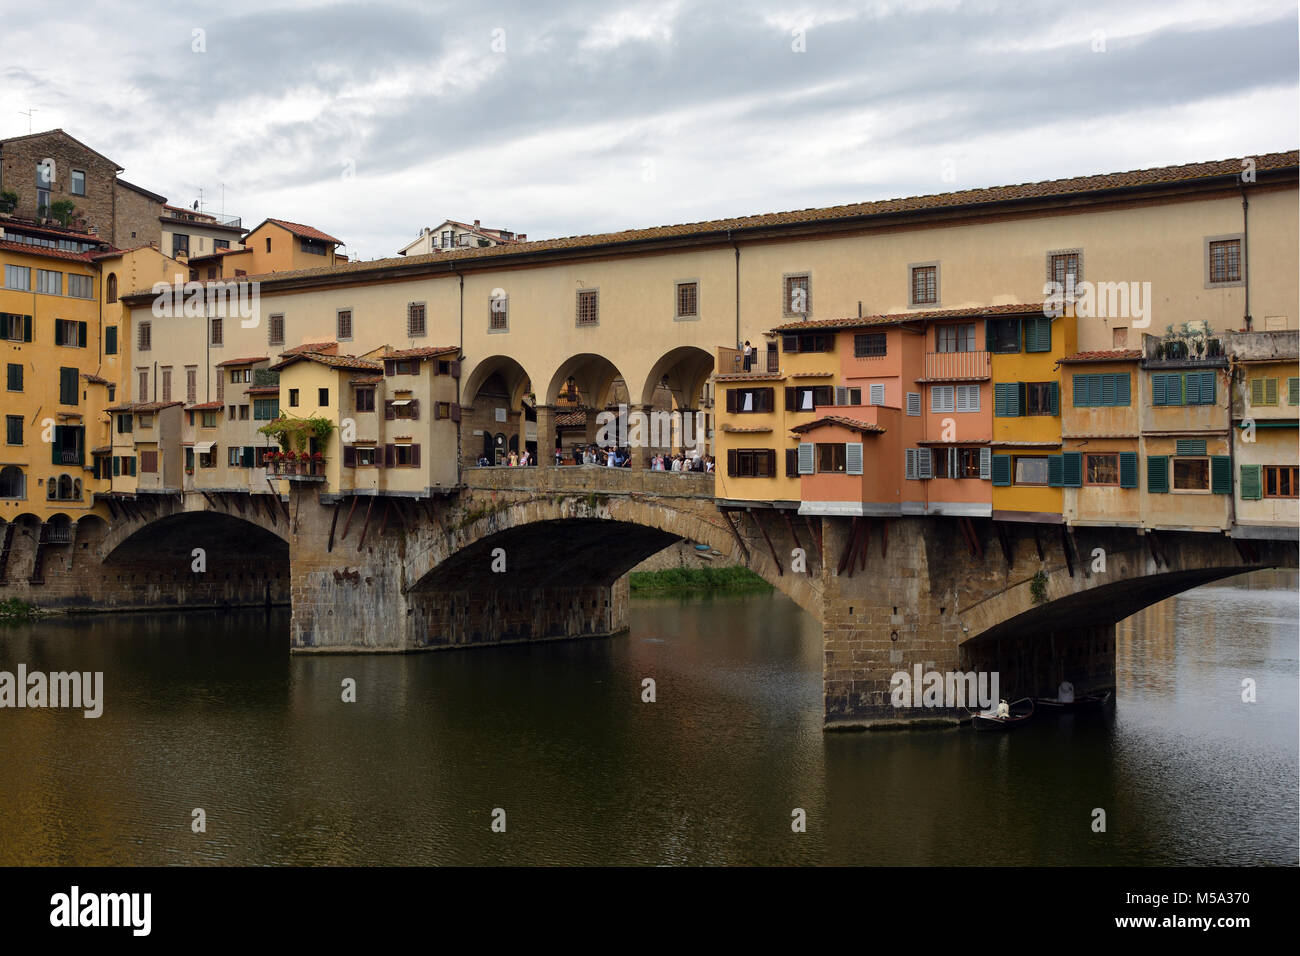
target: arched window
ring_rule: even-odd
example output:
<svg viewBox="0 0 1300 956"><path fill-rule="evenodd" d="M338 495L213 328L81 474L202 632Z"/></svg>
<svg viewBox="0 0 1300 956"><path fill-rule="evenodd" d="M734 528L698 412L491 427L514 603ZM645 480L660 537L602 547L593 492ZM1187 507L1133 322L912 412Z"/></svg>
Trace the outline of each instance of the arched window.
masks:
<svg viewBox="0 0 1300 956"><path fill-rule="evenodd" d="M57 481L54 479L50 479L46 482L47 494L47 500L56 500L57 496Z"/></svg>
<svg viewBox="0 0 1300 956"><path fill-rule="evenodd" d="M74 500L81 500L82 496L82 480L79 478L73 478L73 496Z"/></svg>
<svg viewBox="0 0 1300 956"><path fill-rule="evenodd" d="M72 479L69 475L65 474L59 477L58 484L58 497L63 500L70 500L72 497L72 492L73 488Z"/></svg>
<svg viewBox="0 0 1300 956"><path fill-rule="evenodd" d="M11 465L0 469L0 498L19 499L25 498L25 476L19 467Z"/></svg>
<svg viewBox="0 0 1300 956"><path fill-rule="evenodd" d="M107 278L106 285L106 301L109 303L115 303L118 299L117 277L114 273L110 273Z"/></svg>

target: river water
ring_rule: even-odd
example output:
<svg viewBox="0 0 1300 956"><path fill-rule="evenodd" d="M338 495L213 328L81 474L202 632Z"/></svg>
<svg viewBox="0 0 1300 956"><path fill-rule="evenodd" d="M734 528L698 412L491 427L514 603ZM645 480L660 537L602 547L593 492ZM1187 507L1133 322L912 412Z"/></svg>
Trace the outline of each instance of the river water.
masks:
<svg viewBox="0 0 1300 956"><path fill-rule="evenodd" d="M1043 717L1013 734L985 735L968 730L824 735L821 728L821 652L819 626L782 595L633 600L631 632L618 638L409 656L289 656L286 611L74 617L0 629L0 669L104 671L106 701L98 720L67 710L0 709L0 865L43 864L1244 864L1297 863L1297 578L1292 572L1262 572L1185 593L1125 621L1118 628L1117 706L1106 715ZM341 701L344 678L356 680L356 703ZM193 809L206 814L206 833L191 832ZM795 808L806 813L807 832L791 832ZM655 679L655 703L641 701L646 677ZM1245 679L1254 681L1256 702L1241 701ZM505 833L490 829L497 808L504 812ZM1093 832L1097 809L1105 811L1105 832Z"/></svg>

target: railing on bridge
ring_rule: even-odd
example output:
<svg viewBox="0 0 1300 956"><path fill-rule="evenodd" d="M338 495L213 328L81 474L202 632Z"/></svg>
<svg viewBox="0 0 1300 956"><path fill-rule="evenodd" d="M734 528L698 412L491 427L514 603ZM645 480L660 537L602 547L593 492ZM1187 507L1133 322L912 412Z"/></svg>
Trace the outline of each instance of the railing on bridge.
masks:
<svg viewBox="0 0 1300 956"><path fill-rule="evenodd" d="M610 468L597 465L552 467L470 467L463 470L463 480L470 489L493 490L526 490L561 493L583 493L612 494L643 493L663 496L714 497L714 473L652 471L648 469Z"/></svg>

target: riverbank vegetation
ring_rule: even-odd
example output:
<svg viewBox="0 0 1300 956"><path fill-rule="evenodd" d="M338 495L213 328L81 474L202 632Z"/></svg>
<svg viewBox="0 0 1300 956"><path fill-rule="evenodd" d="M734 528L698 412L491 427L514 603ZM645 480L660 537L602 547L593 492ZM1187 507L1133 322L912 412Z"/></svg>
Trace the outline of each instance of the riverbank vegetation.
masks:
<svg viewBox="0 0 1300 956"><path fill-rule="evenodd" d="M656 592L708 591L771 591L771 586L760 576L746 568L738 566L709 567L692 568L672 568L655 571L632 572L629 576L631 591L639 593Z"/></svg>
<svg viewBox="0 0 1300 956"><path fill-rule="evenodd" d="M38 612L36 606L15 598L0 600L0 623L29 621L35 618Z"/></svg>

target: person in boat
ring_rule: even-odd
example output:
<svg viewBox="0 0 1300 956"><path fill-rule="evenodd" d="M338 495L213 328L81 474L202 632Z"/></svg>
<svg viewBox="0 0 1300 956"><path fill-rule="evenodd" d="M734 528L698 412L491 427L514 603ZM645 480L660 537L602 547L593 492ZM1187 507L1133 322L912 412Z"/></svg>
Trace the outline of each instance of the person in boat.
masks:
<svg viewBox="0 0 1300 956"><path fill-rule="evenodd" d="M1073 703L1075 699L1074 685L1067 680L1062 680L1058 688L1058 701L1061 703Z"/></svg>
<svg viewBox="0 0 1300 956"><path fill-rule="evenodd" d="M1004 699L999 702L995 716L999 719L1006 719L1010 717L1010 711L1008 702Z"/></svg>

